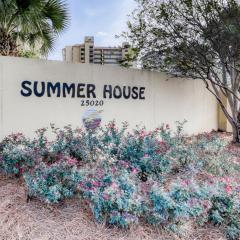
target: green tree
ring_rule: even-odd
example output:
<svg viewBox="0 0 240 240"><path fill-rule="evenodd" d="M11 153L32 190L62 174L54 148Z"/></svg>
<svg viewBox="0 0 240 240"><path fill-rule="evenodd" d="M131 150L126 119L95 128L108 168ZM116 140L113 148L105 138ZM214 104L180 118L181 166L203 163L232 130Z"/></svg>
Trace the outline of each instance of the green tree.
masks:
<svg viewBox="0 0 240 240"><path fill-rule="evenodd" d="M135 49L139 49L138 59L144 68L161 70L179 76L185 76L203 80L208 90L215 96L232 127L233 131L233 138L234 142L240 142L240 4L238 0L136 0L138 6L132 14L132 19L128 24L129 30L125 35ZM230 110L224 105L223 96L227 98L230 106Z"/></svg>
<svg viewBox="0 0 240 240"><path fill-rule="evenodd" d="M67 8L65 1L57 0L0 0L0 55L5 56L21 56L22 48L25 47L32 49L36 48L42 55L46 55L54 47L54 43L59 34L67 27L69 20Z"/></svg>

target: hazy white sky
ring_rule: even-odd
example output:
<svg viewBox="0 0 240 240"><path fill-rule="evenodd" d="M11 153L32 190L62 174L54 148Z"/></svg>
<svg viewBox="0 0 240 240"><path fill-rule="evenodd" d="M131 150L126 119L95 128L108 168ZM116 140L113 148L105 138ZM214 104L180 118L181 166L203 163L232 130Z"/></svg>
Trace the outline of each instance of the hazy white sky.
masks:
<svg viewBox="0 0 240 240"><path fill-rule="evenodd" d="M114 38L116 34L120 34L124 30L126 30L126 23L128 19L127 15L131 13L135 6L134 0L68 0L69 7L69 11L71 16L71 20L69 28L62 34L56 42L54 51L50 53L48 59L53 60L62 60L62 49L67 45L71 45L84 42L84 36L95 36L95 44L98 45L115 46L120 44L122 40Z"/></svg>

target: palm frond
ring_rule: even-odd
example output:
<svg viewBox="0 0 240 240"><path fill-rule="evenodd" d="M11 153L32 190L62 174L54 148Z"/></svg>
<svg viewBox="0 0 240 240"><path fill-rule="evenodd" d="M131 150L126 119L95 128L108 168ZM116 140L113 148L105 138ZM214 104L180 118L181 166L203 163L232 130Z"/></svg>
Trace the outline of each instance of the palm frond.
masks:
<svg viewBox="0 0 240 240"><path fill-rule="evenodd" d="M55 41L59 34L68 26L69 22L69 16L66 2L62 0L0 0L0 38L2 33L12 37L13 41L19 42L23 45L35 46L37 45L42 53L46 54L53 49Z"/></svg>

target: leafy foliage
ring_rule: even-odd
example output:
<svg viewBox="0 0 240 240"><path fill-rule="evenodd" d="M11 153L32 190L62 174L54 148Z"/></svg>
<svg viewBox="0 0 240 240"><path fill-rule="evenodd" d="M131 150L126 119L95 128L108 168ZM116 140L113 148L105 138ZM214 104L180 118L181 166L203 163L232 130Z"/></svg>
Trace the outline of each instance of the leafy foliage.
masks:
<svg viewBox="0 0 240 240"><path fill-rule="evenodd" d="M26 182L28 189L28 195L31 197L37 197L44 201L48 203L56 203L67 198L71 198L76 194L78 186L79 180L81 179L81 175L76 168L74 159L70 159L66 158L64 162L57 162L49 166L43 163L40 164L31 171L24 174L24 178Z"/></svg>
<svg viewBox="0 0 240 240"><path fill-rule="evenodd" d="M132 45L137 54L135 58L143 68L165 71L173 75L178 76L190 77L196 79L201 79L205 84L207 89L215 96L221 107L223 112L233 128L233 140L240 143L240 76L239 78L240 67L239 63L240 57L240 4L238 0L207 0L203 1L195 0L168 0L164 1L154 0L136 0L137 6L133 12L131 21L128 23L129 31L123 34ZM231 107L227 109L225 102L226 97Z"/></svg>
<svg viewBox="0 0 240 240"><path fill-rule="evenodd" d="M231 239L239 239L240 235L240 216L239 193L239 189L240 188L236 187L236 183L229 178L225 178L227 179L222 179L222 181L219 191L215 192L211 197L212 206L210 211L209 214L209 220L213 222L216 225L220 225L225 226L228 238Z"/></svg>
<svg viewBox="0 0 240 240"><path fill-rule="evenodd" d="M167 124L152 131L148 131L143 127L138 127L129 132L125 123L119 128L114 121L102 128L92 131L80 129L73 129L70 125L61 130L52 125L51 128L56 137L53 141L49 141L46 135L47 129L43 128L38 130L34 139L28 139L21 134L10 135L3 140L0 145L0 170L5 173L11 175L23 176L30 198L37 198L47 203L57 203L66 199L78 196L91 210L94 217L99 222L124 228L128 228L142 221L158 226L162 226L171 230L180 235L182 224L193 219L202 224L212 223L225 229L229 239L238 239L240 226L239 196L240 188L239 179L228 176L238 174L239 169L237 164L231 163L230 158L236 156L228 151L227 142L212 133L208 133L190 137L183 135L183 123L179 123L174 133ZM198 179L201 174L205 174L204 181ZM224 164L224 161L229 161L229 164Z"/></svg>
<svg viewBox="0 0 240 240"><path fill-rule="evenodd" d="M0 2L0 55L7 56L17 56L22 55L21 49L27 49L31 52L35 52L36 48L40 53L45 55L53 48L55 40L60 33L67 27L69 19L67 11L67 7L65 1L59 0L34 0L30 1L16 0L11 0L5 1L6 0Z"/></svg>
<svg viewBox="0 0 240 240"><path fill-rule="evenodd" d="M21 134L20 133L18 134L14 134L7 137L2 141L1 146L1 152L0 169L6 173L9 174L14 174L18 176L24 172L35 166L36 160L34 152L34 151L31 147L28 140Z"/></svg>
<svg viewBox="0 0 240 240"><path fill-rule="evenodd" d="M120 226L121 227L129 227L133 223L138 223L138 218L143 212L141 204L141 198L138 191L138 185L135 184L137 178L136 174L131 174L125 170L121 170L117 172L109 170L92 179L89 179L88 174L85 181L81 183L81 190L83 194L83 198L88 200L94 215L97 221L101 222L105 221L107 224ZM97 172L99 172L99 168Z"/></svg>

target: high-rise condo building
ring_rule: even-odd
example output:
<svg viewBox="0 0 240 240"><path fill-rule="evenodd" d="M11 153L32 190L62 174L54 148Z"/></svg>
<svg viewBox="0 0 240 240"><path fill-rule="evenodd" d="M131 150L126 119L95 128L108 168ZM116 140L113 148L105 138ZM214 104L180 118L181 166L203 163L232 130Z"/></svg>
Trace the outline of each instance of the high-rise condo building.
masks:
<svg viewBox="0 0 240 240"><path fill-rule="evenodd" d="M122 47L100 47L94 46L94 37L90 36L90 37L86 36L83 44L78 44L71 46L66 46L62 51L63 57L63 61L71 62L76 63L82 63L105 64L113 64L117 65L121 63L124 59L126 55L127 54L128 54L130 49L130 45L128 43L124 43L123 42Z"/></svg>

